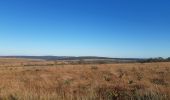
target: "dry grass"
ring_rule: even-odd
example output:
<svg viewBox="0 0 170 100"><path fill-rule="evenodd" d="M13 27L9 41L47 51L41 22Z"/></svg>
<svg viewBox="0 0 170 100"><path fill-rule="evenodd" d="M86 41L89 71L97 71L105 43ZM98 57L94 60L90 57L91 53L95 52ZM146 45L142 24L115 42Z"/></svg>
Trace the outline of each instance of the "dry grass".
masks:
<svg viewBox="0 0 170 100"><path fill-rule="evenodd" d="M137 63L129 64L119 64L87 65L56 65L51 62L39 61L35 62L30 60L19 60L4 59L0 59L0 100L170 100L170 63L153 63L141 64Z"/></svg>

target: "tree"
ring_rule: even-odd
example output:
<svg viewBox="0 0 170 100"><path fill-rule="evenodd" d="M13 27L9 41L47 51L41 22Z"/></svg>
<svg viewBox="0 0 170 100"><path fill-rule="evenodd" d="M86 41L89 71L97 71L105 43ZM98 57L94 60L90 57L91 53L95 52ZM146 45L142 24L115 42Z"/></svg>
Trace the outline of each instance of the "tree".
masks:
<svg viewBox="0 0 170 100"><path fill-rule="evenodd" d="M170 61L170 57L168 57L167 60Z"/></svg>
<svg viewBox="0 0 170 100"><path fill-rule="evenodd" d="M157 61L164 61L164 58L160 57L156 58Z"/></svg>

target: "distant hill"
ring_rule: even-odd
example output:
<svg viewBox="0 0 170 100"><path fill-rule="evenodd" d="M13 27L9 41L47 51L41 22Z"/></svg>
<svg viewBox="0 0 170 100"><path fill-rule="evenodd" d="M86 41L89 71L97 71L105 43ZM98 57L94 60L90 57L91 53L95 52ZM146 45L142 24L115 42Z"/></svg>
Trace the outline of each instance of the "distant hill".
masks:
<svg viewBox="0 0 170 100"><path fill-rule="evenodd" d="M146 59L134 58L117 58L103 57L89 56L82 56L78 57L72 56L0 56L0 58L18 58L31 59L35 59L50 60L106 60L121 61L133 61L131 62L137 61L144 60Z"/></svg>

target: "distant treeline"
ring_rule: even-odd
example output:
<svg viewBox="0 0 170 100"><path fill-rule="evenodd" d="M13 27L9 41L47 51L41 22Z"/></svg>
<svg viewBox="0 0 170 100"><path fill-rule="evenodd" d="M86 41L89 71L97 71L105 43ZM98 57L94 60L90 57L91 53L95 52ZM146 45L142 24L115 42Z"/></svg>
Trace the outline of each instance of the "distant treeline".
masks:
<svg viewBox="0 0 170 100"><path fill-rule="evenodd" d="M0 56L0 58L19 58L23 59L21 58L28 59L39 59L48 61L52 61L65 62L73 64L86 64L97 63L101 64L116 63L135 63L137 62L142 63L157 62L170 62L170 57L166 58L159 57L155 58L147 58L149 59L145 58L115 58L103 57L87 56L73 57L75 56Z"/></svg>
<svg viewBox="0 0 170 100"><path fill-rule="evenodd" d="M75 60L90 59L103 59L107 60L114 59L119 59L117 58L103 57L88 56L82 56L78 57L72 56L0 56L0 58L19 58L23 59L21 58L30 59L36 59L51 60Z"/></svg>
<svg viewBox="0 0 170 100"><path fill-rule="evenodd" d="M152 62L169 62L170 61L170 57L166 58L158 57L156 58L151 58L140 60L138 61L141 63L146 63L149 62L147 63Z"/></svg>

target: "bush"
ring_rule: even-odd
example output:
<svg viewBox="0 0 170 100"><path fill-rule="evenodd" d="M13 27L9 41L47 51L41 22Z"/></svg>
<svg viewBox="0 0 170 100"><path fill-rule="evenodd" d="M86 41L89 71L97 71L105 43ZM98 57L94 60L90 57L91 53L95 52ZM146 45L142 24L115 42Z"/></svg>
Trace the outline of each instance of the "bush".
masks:
<svg viewBox="0 0 170 100"><path fill-rule="evenodd" d="M119 75L119 78L122 78L125 74L123 70L122 69L118 69L117 71Z"/></svg>
<svg viewBox="0 0 170 100"><path fill-rule="evenodd" d="M91 66L91 69L96 70L99 68L96 66Z"/></svg>
<svg viewBox="0 0 170 100"><path fill-rule="evenodd" d="M119 86L101 86L103 87L98 87L96 90L97 95L100 99L101 100L125 100L129 99L130 95L129 97L128 92L126 89L126 88Z"/></svg>
<svg viewBox="0 0 170 100"><path fill-rule="evenodd" d="M150 81L154 84L161 85L167 85L167 84L163 78L155 78Z"/></svg>

